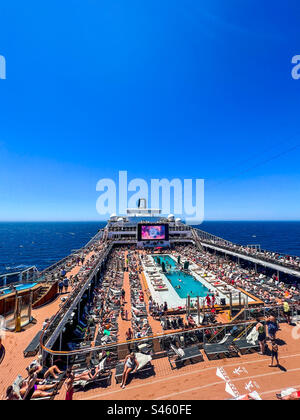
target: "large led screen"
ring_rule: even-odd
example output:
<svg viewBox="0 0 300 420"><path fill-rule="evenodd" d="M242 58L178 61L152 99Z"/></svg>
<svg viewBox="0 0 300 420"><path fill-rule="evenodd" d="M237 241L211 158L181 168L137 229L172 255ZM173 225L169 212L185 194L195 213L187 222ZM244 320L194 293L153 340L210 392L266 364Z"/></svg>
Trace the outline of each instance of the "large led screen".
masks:
<svg viewBox="0 0 300 420"><path fill-rule="evenodd" d="M139 237L138 239L143 241L152 240L168 240L168 226L165 224L154 224L152 225L148 224L146 225L139 225Z"/></svg>

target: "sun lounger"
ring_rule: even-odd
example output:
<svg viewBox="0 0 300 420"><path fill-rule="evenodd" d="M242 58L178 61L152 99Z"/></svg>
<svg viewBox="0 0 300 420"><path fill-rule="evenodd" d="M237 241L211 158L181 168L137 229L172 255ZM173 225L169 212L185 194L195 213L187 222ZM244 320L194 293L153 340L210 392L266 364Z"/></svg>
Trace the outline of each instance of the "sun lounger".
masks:
<svg viewBox="0 0 300 420"><path fill-rule="evenodd" d="M260 346L258 341L254 342L256 343L250 343L245 337L244 339L240 339L233 342L234 346L236 346L240 353L243 354L252 353L260 349Z"/></svg>
<svg viewBox="0 0 300 420"><path fill-rule="evenodd" d="M132 314L135 319L139 318L148 317L147 312L140 310L132 306Z"/></svg>
<svg viewBox="0 0 300 420"><path fill-rule="evenodd" d="M172 370L183 366L186 361L190 361L190 363L196 363L202 361L203 361L203 356L199 350L197 346L194 346L182 349L183 348L177 348L172 344L170 345L171 349L171 350L168 354L168 359Z"/></svg>
<svg viewBox="0 0 300 420"><path fill-rule="evenodd" d="M152 358L150 355L146 355L141 353L136 353L135 355L139 365L137 372L134 375L135 378L144 378L150 376L155 375L154 368L152 364L151 363ZM115 376L116 384L121 383L124 370L124 362L122 362L117 364L116 369Z"/></svg>
<svg viewBox="0 0 300 420"><path fill-rule="evenodd" d="M247 336L248 337L244 337L237 339L234 340L233 343L240 352L241 354L245 354L255 352L255 351L260 349L260 346L258 340L258 332L254 326L253 328Z"/></svg>
<svg viewBox="0 0 300 420"><path fill-rule="evenodd" d="M41 329L36 335L24 351L24 357L30 357L35 356L38 352L40 344L40 339L43 331Z"/></svg>
<svg viewBox="0 0 300 420"><path fill-rule="evenodd" d="M95 385L100 383L104 383L104 386L109 386L111 382L111 378L112 376L111 369L106 368L106 363L107 357L106 357L100 362L99 367L99 371L94 379L86 380L81 380L74 382L74 385L75 389L83 389L83 390L87 387L91 385Z"/></svg>
<svg viewBox="0 0 300 420"><path fill-rule="evenodd" d="M20 375L18 375L12 385L14 391L19 397L21 401L22 398L20 393L20 389L21 387L23 381L24 383L24 378ZM53 400L55 395L55 393L54 392L52 396L50 393L45 397L37 398L33 398L32 396L31 400ZM63 374L59 377L62 378L58 381L56 381L56 384L54 389L52 390L57 392L64 376L64 374ZM52 382L48 381L45 381L45 384L49 384Z"/></svg>
<svg viewBox="0 0 300 420"><path fill-rule="evenodd" d="M230 335L228 335L224 337L224 339L219 343L213 343L205 344L204 343L203 348L209 360L211 360L221 358L221 356L228 357L234 357L238 356L238 351L233 342L234 337Z"/></svg>

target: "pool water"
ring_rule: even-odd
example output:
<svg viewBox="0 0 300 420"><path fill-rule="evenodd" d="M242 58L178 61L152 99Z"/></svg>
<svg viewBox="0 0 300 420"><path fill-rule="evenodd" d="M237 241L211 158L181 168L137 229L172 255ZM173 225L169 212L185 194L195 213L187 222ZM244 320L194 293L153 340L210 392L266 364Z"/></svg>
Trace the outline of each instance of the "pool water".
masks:
<svg viewBox="0 0 300 420"><path fill-rule="evenodd" d="M153 257L156 263L158 264L158 260L162 261L160 262L165 262L166 267L167 269L168 265L172 267L172 268L176 268L176 264L175 260L168 255L158 255L160 256L155 256Z"/></svg>
<svg viewBox="0 0 300 420"><path fill-rule="evenodd" d="M38 284L36 283L29 283L25 284L20 284L16 285L16 290L19 291L20 291L32 288L36 285ZM0 288L0 292L3 292L0 294L7 294L12 293L12 289L8 287L3 287L5 288Z"/></svg>
<svg viewBox="0 0 300 420"><path fill-rule="evenodd" d="M206 297L210 290L200 282L190 275L180 270L176 270L176 262L170 256L166 255L159 255L158 257L156 256L153 257L157 264L158 258L159 258L161 262L165 262L167 271L167 273L164 273L180 298L186 298L189 294L193 298L198 296L202 298ZM172 267L168 270L168 265Z"/></svg>

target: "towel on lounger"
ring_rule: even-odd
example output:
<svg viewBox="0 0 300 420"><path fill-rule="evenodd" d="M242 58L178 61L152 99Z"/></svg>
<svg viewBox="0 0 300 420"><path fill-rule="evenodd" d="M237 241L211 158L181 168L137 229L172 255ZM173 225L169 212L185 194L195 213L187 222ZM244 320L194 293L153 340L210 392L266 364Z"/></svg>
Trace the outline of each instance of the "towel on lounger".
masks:
<svg viewBox="0 0 300 420"><path fill-rule="evenodd" d="M257 332L256 327L254 327L248 335L246 339L246 341L250 344L255 345L258 339L258 334L259 336L258 330Z"/></svg>
<svg viewBox="0 0 300 420"><path fill-rule="evenodd" d="M148 364L152 359L153 358L149 355L146 355L142 353L136 353L135 356L137 361L139 365L138 369L136 370L140 370Z"/></svg>

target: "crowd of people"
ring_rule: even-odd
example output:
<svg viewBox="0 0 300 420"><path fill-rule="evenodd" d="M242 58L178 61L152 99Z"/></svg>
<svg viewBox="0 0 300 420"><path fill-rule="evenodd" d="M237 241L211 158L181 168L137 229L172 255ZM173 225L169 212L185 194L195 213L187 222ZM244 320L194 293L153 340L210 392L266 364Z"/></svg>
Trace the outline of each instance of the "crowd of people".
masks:
<svg viewBox="0 0 300 420"><path fill-rule="evenodd" d="M111 252L107 266L107 270L105 276L101 279L102 283L109 282L107 287L104 286L94 290L93 298L92 302L87 303L83 309L80 319L74 330L74 343L71 340L67 345L69 350L77 349L78 344L74 344L80 338L82 343L94 338L92 332L96 330L95 326L98 320L98 335L101 339L110 335L110 321L113 317L113 313L110 309L110 304L115 303L115 297L109 293L110 286L116 286L118 289L123 279L122 265L124 257L124 251ZM61 303L59 312L43 322L43 330L46 330L54 320L56 324L64 315L70 304L75 297L89 278L91 272L98 264L108 250L108 243L98 241L81 251L80 255L71 257L64 261L64 266L56 266L56 273L52 272L51 275L58 283L62 282L65 292L69 292L68 296L63 298ZM21 399L26 400L31 399L52 397L56 392L58 381L56 381L58 374L63 373L58 366L54 365L49 368L43 367L38 359L28 365L27 374L24 378L19 375L10 387L8 387L6 394L6 399ZM70 276L70 272L77 263L81 268L75 276ZM106 296L104 296L106 290Z"/></svg>
<svg viewBox="0 0 300 420"><path fill-rule="evenodd" d="M163 328L168 324L175 329L175 317L164 317L168 311L168 303L157 303L148 295L148 307L145 301L144 290L141 283L141 270L140 260L141 254L132 248L125 246L120 246L111 250L108 256L105 269L89 300L84 305L77 323L74 327L73 335L66 344L69 351L84 348L85 343L93 343L97 346L117 343L119 338L119 314L123 320L129 320L125 309L124 271L129 271L131 313L130 318L131 324L126 333L126 340L147 337L153 334L149 321L149 315L161 320ZM289 306L299 302L300 292L296 286L286 284L278 279L276 274L269 276L263 271L259 273L250 267L243 267L233 260L199 249L192 245L176 245L173 252L198 265L203 271L230 286L238 287L262 300L265 304L272 305L282 304L287 323L291 323ZM76 255L72 256L47 275L58 282L59 294L69 293L67 297L61 297L60 320L64 314L65 310L88 280L92 271L108 252L110 243L106 241L96 241ZM38 359L29 365L26 378L18 378L7 390L6 399L29 399L54 396L57 391L58 378L63 372L57 364L45 369L42 365L42 361ZM276 343L276 334L278 327L276 320L270 317L265 324L260 323L256 326L259 336L260 350L263 355L266 349L266 328L271 342L271 367L279 365L278 347ZM66 399L72 399L76 381L96 378L100 370L99 364L79 374L73 371L67 371L65 384L66 392ZM133 353L126 358L121 387L125 386L128 373L138 368ZM185 323L181 317L176 318L178 328L196 327L195 321L191 315L187 315ZM214 292L207 295L205 299L207 307L214 309L215 305L220 303L218 293ZM75 265L81 267L76 275L71 276L70 272ZM57 314L44 323L43 328L47 329ZM48 378L54 378L52 382L48 382Z"/></svg>
<svg viewBox="0 0 300 420"><path fill-rule="evenodd" d="M141 338L146 337L152 335L152 330L150 324L149 324L147 308L146 306L144 293L141 282L140 277L141 269L138 256L135 251L129 251L128 254L127 259L129 275L130 288L131 310L131 318L132 338ZM129 330L127 336L129 340L130 335Z"/></svg>
<svg viewBox="0 0 300 420"><path fill-rule="evenodd" d="M220 246L229 250L240 253L246 255L253 256L263 260L278 264L298 270L300 270L300 257L287 255L265 250L263 250L259 247L254 247L244 246L232 243L221 239L215 240L211 239L211 240L206 239L202 242L206 242L213 245Z"/></svg>
<svg viewBox="0 0 300 420"><path fill-rule="evenodd" d="M291 285L279 280L276 273L270 276L263 272L258 273L253 268L247 267L243 267L236 262L204 250L201 251L192 245L176 246L176 251L199 266L206 272L214 275L216 280L220 280L232 286L239 287L258 298L268 305L272 304L276 305L281 304L286 301L291 304L297 303L300 299L300 292L296 285Z"/></svg>

